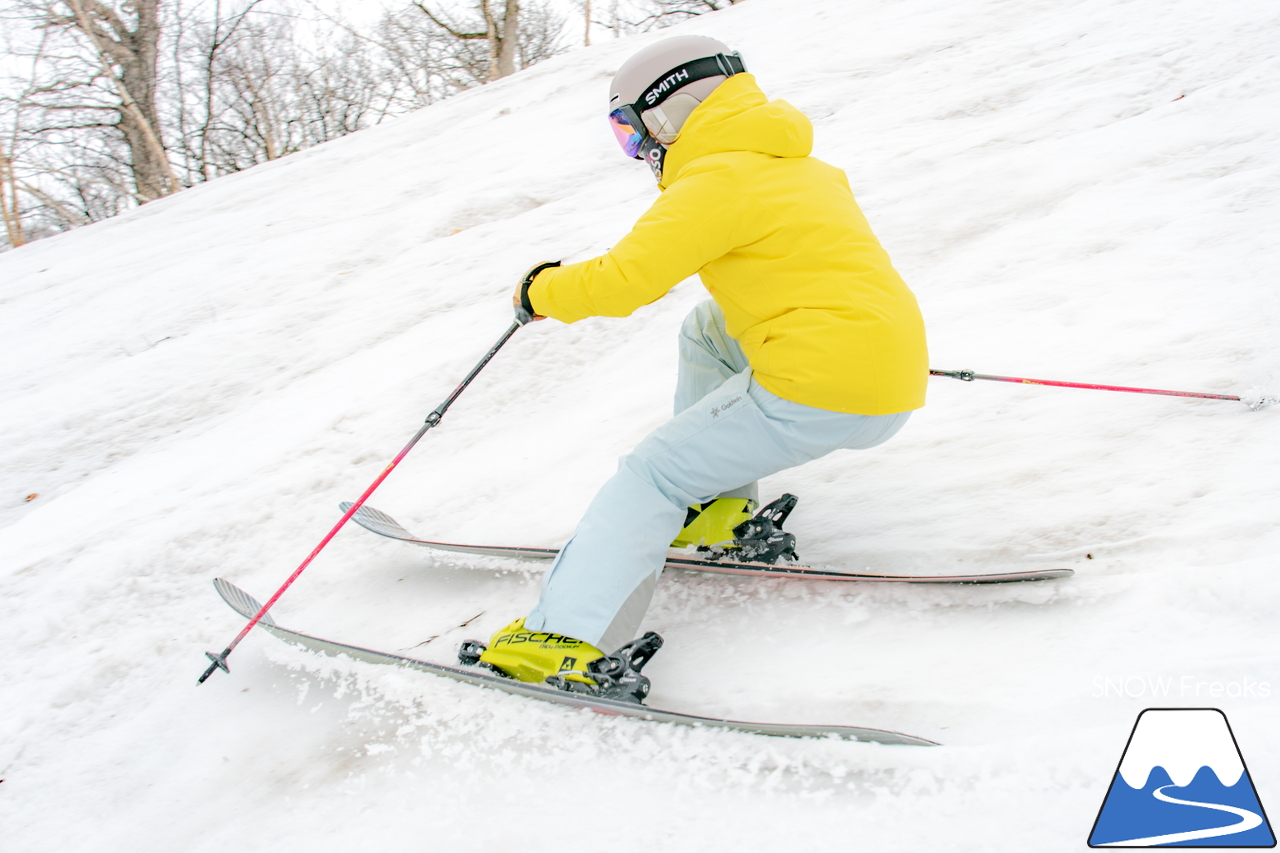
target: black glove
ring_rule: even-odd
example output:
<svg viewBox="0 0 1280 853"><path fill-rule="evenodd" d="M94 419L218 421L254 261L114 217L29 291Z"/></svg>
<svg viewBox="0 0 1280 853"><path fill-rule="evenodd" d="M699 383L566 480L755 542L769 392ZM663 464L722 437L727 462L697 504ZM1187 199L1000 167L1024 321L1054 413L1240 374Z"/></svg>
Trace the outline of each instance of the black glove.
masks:
<svg viewBox="0 0 1280 853"><path fill-rule="evenodd" d="M562 266L560 261L541 263L529 270L523 278L518 288L514 298L516 318L523 325L534 320L546 319L535 313L530 301L528 293L529 289L537 275L545 269Z"/></svg>

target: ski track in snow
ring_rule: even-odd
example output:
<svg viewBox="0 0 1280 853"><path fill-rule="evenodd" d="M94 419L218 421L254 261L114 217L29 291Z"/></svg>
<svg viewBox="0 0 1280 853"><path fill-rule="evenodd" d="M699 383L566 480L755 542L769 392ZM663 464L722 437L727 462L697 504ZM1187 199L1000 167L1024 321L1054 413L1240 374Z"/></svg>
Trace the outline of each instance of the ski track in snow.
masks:
<svg viewBox="0 0 1280 853"><path fill-rule="evenodd" d="M208 583L220 574L265 600L511 320L508 294L526 268L546 258L584 259L609 247L654 197L648 170L619 156L602 116L608 77L648 40L684 31L711 34L741 48L768 95L789 99L815 120L818 155L845 169L876 231L922 302L934 367L1235 394L1280 390L1276 232L1280 211L1280 58L1273 45L1280 9L1265 0L1019 2L755 0L661 33L593 46L378 127L0 256L0 818L6 851L593 849L578 830L625 806L625 837L661 850L918 850L944 839L949 850L1076 850L1083 846L1133 719L1143 706L1220 706L1231 716L1264 803L1280 789L1276 551L1280 550L1278 407L1256 413L1234 404L934 379L927 405L896 440L871 452L838 454L764 482L764 492L801 495L791 522L806 560L861 570L926 573L1066 565L1079 573L1067 582L976 588L897 588L667 574L646 624L668 640L650 667L654 706L733 718L878 726L943 741L942 750L768 739L580 714L413 673L320 658L255 635L198 691L203 650L222 648L241 626ZM629 318L524 328L376 495L376 504L425 537L559 545L622 453L669 415L679 320L705 293L692 281ZM460 638L482 637L531 606L542 565L424 553L351 527L335 540L277 607L285 625L348 642L446 661ZM1170 696L1097 696L1099 679L1173 678ZM1270 684L1266 695L1210 691L1250 681Z"/></svg>

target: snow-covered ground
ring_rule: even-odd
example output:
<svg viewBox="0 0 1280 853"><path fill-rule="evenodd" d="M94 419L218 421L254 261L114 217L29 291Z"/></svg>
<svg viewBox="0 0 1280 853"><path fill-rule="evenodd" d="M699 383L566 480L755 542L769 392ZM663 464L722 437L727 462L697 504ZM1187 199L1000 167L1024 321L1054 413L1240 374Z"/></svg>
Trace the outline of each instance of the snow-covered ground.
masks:
<svg viewBox="0 0 1280 853"><path fill-rule="evenodd" d="M208 584L221 575L265 599L510 322L509 291L525 268L546 258L584 259L609 247L654 197L648 170L620 156L602 117L608 77L653 35L583 49L394 122L0 257L0 847L7 851L438 850L1082 850L1136 714L1145 706L1216 706L1228 713L1263 804L1280 813L1280 408L1254 412L1239 404L934 379L928 405L890 445L831 457L765 481L765 492L801 495L792 523L806 559L836 566L916 573L1070 565L1073 580L997 587L889 587L667 574L646 623L668 641L651 666L654 706L741 718L881 726L943 741L938 749L772 739L597 717L408 672L310 656L266 636L250 636L232 658L232 672L195 688L205 649L221 649L242 625ZM818 155L846 169L870 219L924 307L935 368L1242 394L1280 391L1280 168L1280 9L1271 0L973 0L753 0L670 31L713 34L741 48L768 94L789 99L815 119ZM523 329L371 501L420 534L481 542L554 545L564 540L617 457L668 415L679 320L704 294L692 281L630 318ZM351 528L345 529L275 609L282 625L359 644L447 661L458 639L486 634L533 603L541 565L437 556Z"/></svg>

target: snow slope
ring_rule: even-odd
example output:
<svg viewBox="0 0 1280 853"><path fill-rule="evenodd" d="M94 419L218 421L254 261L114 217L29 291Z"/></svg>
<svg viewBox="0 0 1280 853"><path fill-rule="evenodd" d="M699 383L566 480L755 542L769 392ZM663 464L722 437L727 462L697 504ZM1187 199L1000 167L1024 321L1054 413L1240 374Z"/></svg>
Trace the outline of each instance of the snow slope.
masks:
<svg viewBox="0 0 1280 853"><path fill-rule="evenodd" d="M651 667L654 706L744 718L883 726L943 741L940 750L775 740L580 715L415 674L313 657L253 635L232 657L232 672L195 689L205 649L221 649L241 626L208 585L219 574L265 599L511 320L508 292L528 265L604 251L654 197L648 170L619 156L601 115L609 75L653 35L583 49L391 123L0 257L0 818L6 851L491 850L754 850L1081 850L1138 710L1148 706L1219 706L1228 714L1264 806L1280 810L1278 413L1234 404L934 379L928 404L896 440L871 452L838 454L764 483L802 496L791 525L808 560L906 573L1071 565L1071 581L989 588L902 588L667 575L647 621L668 643ZM1280 388L1276 232L1280 219L1280 63L1274 43L1280 11L1271 1L752 0L668 32L706 32L741 48L768 94L789 99L815 119L818 155L845 169L876 230L921 300L936 368L1243 394ZM692 281L630 318L525 328L371 501L420 534L506 544L559 544L622 453L668 415L679 320L704 294ZM448 660L457 639L484 635L532 605L541 566L432 554L345 530L275 609L280 624L360 644Z"/></svg>

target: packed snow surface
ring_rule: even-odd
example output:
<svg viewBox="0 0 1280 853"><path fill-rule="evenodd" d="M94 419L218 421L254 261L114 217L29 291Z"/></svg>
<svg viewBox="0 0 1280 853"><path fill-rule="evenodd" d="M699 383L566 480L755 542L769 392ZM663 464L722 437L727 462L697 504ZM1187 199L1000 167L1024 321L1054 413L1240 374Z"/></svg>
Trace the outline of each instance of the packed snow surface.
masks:
<svg viewBox="0 0 1280 853"><path fill-rule="evenodd" d="M510 322L509 290L540 260L591 258L621 236L656 194L647 169L620 156L603 118L609 75L637 48L674 31L712 34L741 49L768 94L788 99L815 120L818 155L841 167L925 312L934 368L1245 395L1280 389L1280 168L1280 6L1270 0L1081 0L1072 3L920 0L752 0L665 32L591 46L390 123L0 256L0 779L0 825L5 851L446 850L1081 850L1138 712L1146 706L1223 708L1265 806L1280 812L1280 478L1280 408L935 378L927 404L895 440L870 452L844 452L764 481L764 494L799 493L792 527L807 561L850 569L917 574L1071 566L1072 580L990 587L881 586L667 574L645 624L668 640L650 667L653 706L742 719L879 726L941 741L941 749L771 739L579 713L415 673L313 656L256 632L232 655L231 670L196 688L205 650L221 650L242 625L209 585L219 575L265 600ZM554 546L564 541L618 457L669 415L679 321L705 294L694 280L630 317L522 329L370 502L420 534L459 541ZM280 625L347 642L446 662L461 638L483 637L533 605L543 564L432 554L349 526L274 609Z"/></svg>

